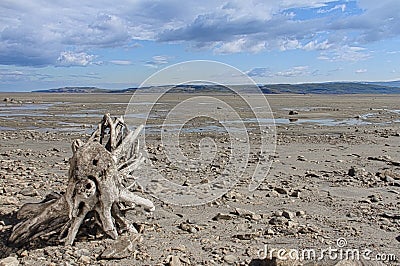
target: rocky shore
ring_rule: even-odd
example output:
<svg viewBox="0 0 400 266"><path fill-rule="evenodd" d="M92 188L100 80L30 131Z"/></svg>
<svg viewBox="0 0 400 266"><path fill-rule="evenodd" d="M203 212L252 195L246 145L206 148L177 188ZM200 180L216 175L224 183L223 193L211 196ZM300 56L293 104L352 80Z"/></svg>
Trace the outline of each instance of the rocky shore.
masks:
<svg viewBox="0 0 400 266"><path fill-rule="evenodd" d="M72 141L78 138L86 139L104 114L123 115L129 100L129 95L32 94L0 94L1 99L8 99L0 105L0 265L264 265L399 265L400 259L400 96L370 95L272 95L267 97L276 121L276 152L267 159L272 161L271 168L263 183L253 192L248 191L249 178L246 172L234 188L217 200L204 205L187 207L177 206L154 199L156 211L150 216L140 209L131 209L126 214L141 234L125 234L117 240L112 240L103 233L84 228L77 237L75 244L67 247L54 242L51 235L27 246L13 247L8 245L7 240L16 221L15 213L24 203L41 201L49 192L64 192L67 184L68 161L72 154L70 147ZM205 166L196 172L182 172L169 162L157 131L150 131L146 138L150 163L171 181L190 187L203 182L211 182L226 166L226 159L229 154L224 147L228 136L201 120L192 122L191 128L181 133L181 149L189 156L195 158L199 141L205 137L214 139L216 146L221 148L212 164ZM284 249L287 255L290 251L315 250L317 255L328 248L345 251L356 250L360 252L371 251L368 255L355 262L345 262L338 257L331 259L326 255L321 261L305 260L277 259L275 250ZM187 96L183 94L172 94L164 97L154 113L163 113ZM259 138L257 129L248 122L249 144L257 148ZM260 157L256 152L250 154L248 164L250 172ZM242 103L229 95L218 97L238 106ZM162 115L151 119L156 124L162 122ZM264 258L270 250L275 258ZM245 117L248 110L242 109ZM145 193L137 190L138 195Z"/></svg>

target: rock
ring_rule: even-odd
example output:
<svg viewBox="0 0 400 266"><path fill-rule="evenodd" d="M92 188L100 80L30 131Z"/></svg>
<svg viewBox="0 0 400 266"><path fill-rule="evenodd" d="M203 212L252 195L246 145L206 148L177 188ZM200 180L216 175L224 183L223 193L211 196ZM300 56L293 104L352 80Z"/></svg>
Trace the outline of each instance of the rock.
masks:
<svg viewBox="0 0 400 266"><path fill-rule="evenodd" d="M251 217L252 220L257 221L261 220L262 218L263 217L259 214L253 214Z"/></svg>
<svg viewBox="0 0 400 266"><path fill-rule="evenodd" d="M307 172L306 170L305 176L308 177L312 177L318 178L322 177L313 171L312 170L308 170Z"/></svg>
<svg viewBox="0 0 400 266"><path fill-rule="evenodd" d="M275 190L273 190L269 192L266 194L266 197L279 197L280 193L279 193Z"/></svg>
<svg viewBox="0 0 400 266"><path fill-rule="evenodd" d="M82 248L83 249L79 249L74 252L74 256L78 258L82 256L90 256L91 253L90 252L88 249Z"/></svg>
<svg viewBox="0 0 400 266"><path fill-rule="evenodd" d="M89 264L91 263L91 259L90 257L86 255L82 255L79 259L78 262L85 264Z"/></svg>
<svg viewBox="0 0 400 266"><path fill-rule="evenodd" d="M235 255L229 254L231 255L225 255L223 258L225 262L229 264L233 264L237 261L237 257Z"/></svg>
<svg viewBox="0 0 400 266"><path fill-rule="evenodd" d="M176 250L181 252L185 252L186 250L186 246L182 244L180 245L179 245L175 247L172 248L172 250Z"/></svg>
<svg viewBox="0 0 400 266"><path fill-rule="evenodd" d="M274 235L275 233L273 229L269 228L264 232L264 234L269 235Z"/></svg>
<svg viewBox="0 0 400 266"><path fill-rule="evenodd" d="M292 222L294 221L289 220L287 224L288 226L288 228L294 228L298 227L299 224L296 222Z"/></svg>
<svg viewBox="0 0 400 266"><path fill-rule="evenodd" d="M256 237L257 235L253 233L241 233L243 234L239 234L233 235L233 238L236 238L240 240L250 240Z"/></svg>
<svg viewBox="0 0 400 266"><path fill-rule="evenodd" d="M275 187L274 190L280 194L288 194L288 191L284 188L279 187Z"/></svg>
<svg viewBox="0 0 400 266"><path fill-rule="evenodd" d="M291 219L292 219L296 216L295 213L291 212L287 210L285 210L282 212L282 216L290 220Z"/></svg>
<svg viewBox="0 0 400 266"><path fill-rule="evenodd" d="M20 194L21 194L25 196L38 196L39 194L34 188L26 187L27 188L23 188L20 192Z"/></svg>
<svg viewBox="0 0 400 266"><path fill-rule="evenodd" d="M383 198L379 195L373 194L375 195L372 195L368 196L368 197L370 201L375 203L381 201L382 199Z"/></svg>
<svg viewBox="0 0 400 266"><path fill-rule="evenodd" d="M384 213L379 216L392 219L400 219L400 213Z"/></svg>
<svg viewBox="0 0 400 266"><path fill-rule="evenodd" d="M356 167L351 167L348 171L348 175L353 177L357 175L359 173L358 169L354 168Z"/></svg>
<svg viewBox="0 0 400 266"><path fill-rule="evenodd" d="M376 175L380 177L382 181L389 182L394 182L395 179L400 180L400 174L389 170L385 170L384 172L378 172Z"/></svg>
<svg viewBox="0 0 400 266"><path fill-rule="evenodd" d="M274 217L270 219L269 224L274 225L282 225L286 224L287 220L285 218L281 217Z"/></svg>
<svg viewBox="0 0 400 266"><path fill-rule="evenodd" d="M297 158L298 161L307 161L307 160L303 155L299 155Z"/></svg>
<svg viewBox="0 0 400 266"><path fill-rule="evenodd" d="M18 266L19 264L19 262L17 258L15 257L7 257L5 258L0 260L0 266Z"/></svg>
<svg viewBox="0 0 400 266"><path fill-rule="evenodd" d="M180 256L173 255L169 255L167 259L167 265L172 266L181 266L183 265L179 257Z"/></svg>
<svg viewBox="0 0 400 266"><path fill-rule="evenodd" d="M17 198L11 197L5 197L1 199L0 202L1 203L5 205L17 205L19 204L19 200Z"/></svg>
<svg viewBox="0 0 400 266"><path fill-rule="evenodd" d="M296 216L303 217L304 217L306 213L304 213L306 212L301 210L296 212Z"/></svg>
<svg viewBox="0 0 400 266"><path fill-rule="evenodd" d="M139 239L140 235L138 233L137 235L133 235L133 238L131 235L125 236L120 237L118 240L112 242L103 252L100 257L103 259L122 259L131 256L133 253L133 242Z"/></svg>
<svg viewBox="0 0 400 266"><path fill-rule="evenodd" d="M224 220L230 220L234 218L234 215L230 214L219 213L214 217L211 219L215 221Z"/></svg>
<svg viewBox="0 0 400 266"><path fill-rule="evenodd" d="M246 217L251 218L255 213L251 211L245 209L239 208L235 208L235 214L239 216L240 217Z"/></svg>
<svg viewBox="0 0 400 266"><path fill-rule="evenodd" d="M186 223L181 223L179 226L179 228L190 233L195 233L199 230L196 227L190 224Z"/></svg>
<svg viewBox="0 0 400 266"><path fill-rule="evenodd" d="M20 255L21 257L25 257L29 255L29 254L27 250L23 250Z"/></svg>

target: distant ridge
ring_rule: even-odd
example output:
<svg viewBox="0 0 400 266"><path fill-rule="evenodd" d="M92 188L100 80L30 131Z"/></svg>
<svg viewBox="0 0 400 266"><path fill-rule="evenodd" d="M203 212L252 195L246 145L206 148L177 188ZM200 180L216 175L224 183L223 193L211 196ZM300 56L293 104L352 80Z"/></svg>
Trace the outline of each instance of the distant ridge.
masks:
<svg viewBox="0 0 400 266"><path fill-rule="evenodd" d="M400 94L400 81L392 81L388 82L338 82L316 83L290 84L274 84L258 85L264 94L280 94L284 93L295 94ZM34 91L34 92L51 93L126 93L133 92L138 88L116 89L105 89L94 87L64 87L55 89L43 90ZM189 93L208 92L216 92L225 93L231 90L219 85L197 85L179 85L173 88L173 92ZM153 92L159 89L165 88L165 86L151 87ZM236 87L246 88L246 85L233 85Z"/></svg>
<svg viewBox="0 0 400 266"><path fill-rule="evenodd" d="M96 87L62 87L64 88L59 88L44 90L37 90L33 92L53 93L107 93L111 92L111 90L98 88Z"/></svg>

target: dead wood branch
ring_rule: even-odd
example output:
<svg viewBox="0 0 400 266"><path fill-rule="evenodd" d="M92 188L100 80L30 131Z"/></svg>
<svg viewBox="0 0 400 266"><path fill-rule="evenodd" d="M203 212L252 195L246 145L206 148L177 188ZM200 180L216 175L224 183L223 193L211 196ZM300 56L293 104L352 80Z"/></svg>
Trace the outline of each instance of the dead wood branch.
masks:
<svg viewBox="0 0 400 266"><path fill-rule="evenodd" d="M73 155L70 161L69 177L66 191L63 195L51 194L42 202L26 204L18 211L17 217L23 220L15 226L9 240L12 243L20 245L39 237L54 232L58 233L60 238L67 246L72 244L86 216L91 212L95 212L98 222L105 233L114 239L118 238L118 231L126 230L135 231L134 227L123 216L120 209L120 203L140 205L150 212L156 208L152 202L129 191L130 186L125 187L126 179L145 161L139 150L138 137L144 126L140 126L134 131L130 131L122 118L112 118L107 113L86 143L80 140L76 140L72 144Z"/></svg>

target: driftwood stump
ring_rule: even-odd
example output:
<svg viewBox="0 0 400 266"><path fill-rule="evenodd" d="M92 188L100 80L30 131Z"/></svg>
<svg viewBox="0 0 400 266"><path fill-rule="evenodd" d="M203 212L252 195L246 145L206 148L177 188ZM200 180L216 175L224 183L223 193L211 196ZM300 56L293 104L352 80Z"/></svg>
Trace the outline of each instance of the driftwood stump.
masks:
<svg viewBox="0 0 400 266"><path fill-rule="evenodd" d="M149 200L138 196L130 191L131 186L126 186L127 177L133 177L132 173L144 162L144 158L139 151L138 137L144 126L140 126L134 131L130 131L122 118L112 118L107 113L86 143L78 139L72 143L73 156L70 160L68 185L64 195L53 193L47 196L42 202L25 204L17 213L17 218L23 220L15 226L9 239L12 244L22 245L41 236L55 233L59 235L59 239L67 245L72 245L81 225L88 214L92 213L98 224L108 235L114 239L118 238L118 231L126 230L136 232L135 228L125 220L121 212L122 203L142 205L146 210L151 211L155 209L154 204Z"/></svg>

